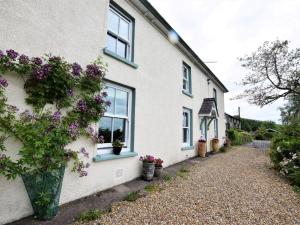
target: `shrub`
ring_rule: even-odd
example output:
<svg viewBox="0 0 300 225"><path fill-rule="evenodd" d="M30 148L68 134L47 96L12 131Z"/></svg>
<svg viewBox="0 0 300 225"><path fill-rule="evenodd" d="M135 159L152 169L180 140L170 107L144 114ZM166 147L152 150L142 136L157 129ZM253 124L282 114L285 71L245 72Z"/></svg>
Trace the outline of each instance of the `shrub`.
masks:
<svg viewBox="0 0 300 225"><path fill-rule="evenodd" d="M140 193L137 191L133 191L135 192L131 192L123 199L126 201L132 202L137 200L137 199L141 197Z"/></svg>
<svg viewBox="0 0 300 225"><path fill-rule="evenodd" d="M101 218L103 214L103 212L97 209L92 209L81 213L80 214L77 219L78 221L82 222L86 222L96 220Z"/></svg>
<svg viewBox="0 0 300 225"><path fill-rule="evenodd" d="M232 145L241 145L252 141L252 136L248 133L247 132L235 129L231 129L227 131L228 138L231 140Z"/></svg>
<svg viewBox="0 0 300 225"><path fill-rule="evenodd" d="M276 133L274 138L272 139L272 143L270 153L270 158L273 163L275 168L280 171L283 175L290 179L291 182L299 187L300 187L300 120L293 120L288 124L281 127L280 132Z"/></svg>

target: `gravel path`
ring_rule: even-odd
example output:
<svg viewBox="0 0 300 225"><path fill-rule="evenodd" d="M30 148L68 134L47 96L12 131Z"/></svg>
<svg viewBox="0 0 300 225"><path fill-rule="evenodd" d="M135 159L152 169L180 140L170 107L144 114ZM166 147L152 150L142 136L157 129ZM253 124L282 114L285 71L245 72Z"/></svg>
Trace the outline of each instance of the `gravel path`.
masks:
<svg viewBox="0 0 300 225"><path fill-rule="evenodd" d="M269 161L266 153L258 150L244 147L240 147L232 150L225 154L219 154L207 160L198 162L192 167L188 176L184 178L178 177L170 182L163 182L160 186L164 189L159 192L152 193L134 202L120 202L112 207L112 212L103 216L101 220L88 223L87 224L123 225L127 224L134 225L151 224L155 225L166 224L174 225L179 224L262 224L278 224L283 225L296 224L300 224L300 201L297 195L293 192L292 187L276 175L276 174L270 167Z"/></svg>

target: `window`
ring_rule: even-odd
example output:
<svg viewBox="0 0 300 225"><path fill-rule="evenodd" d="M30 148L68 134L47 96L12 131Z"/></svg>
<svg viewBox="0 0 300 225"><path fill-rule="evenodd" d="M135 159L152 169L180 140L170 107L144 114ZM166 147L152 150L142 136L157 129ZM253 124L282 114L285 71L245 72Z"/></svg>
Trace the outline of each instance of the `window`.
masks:
<svg viewBox="0 0 300 225"><path fill-rule="evenodd" d="M112 142L118 139L123 142L124 146L121 152L130 151L131 129L131 123L132 91L129 89L119 86L111 84L107 84L104 91L107 92L106 100L109 100L111 103L110 107L108 107L106 112L99 122L99 135L104 136L104 144L98 144L98 151L100 154L107 153L111 153L112 149Z"/></svg>
<svg viewBox="0 0 300 225"><path fill-rule="evenodd" d="M218 138L218 119L214 119L214 137L217 138Z"/></svg>
<svg viewBox="0 0 300 225"><path fill-rule="evenodd" d="M111 4L109 9L108 16L108 20L107 43L107 50L108 50L112 52L125 59L132 61L132 38L133 24L133 20L117 9L117 7Z"/></svg>
<svg viewBox="0 0 300 225"><path fill-rule="evenodd" d="M215 99L216 105L217 103L217 92L215 88L213 88L213 98Z"/></svg>
<svg viewBox="0 0 300 225"><path fill-rule="evenodd" d="M192 111L184 108L183 111L183 127L182 125L183 131L183 137L182 146L185 147L192 146Z"/></svg>
<svg viewBox="0 0 300 225"><path fill-rule="evenodd" d="M201 135L203 135L206 139L206 120L204 117L202 120L201 118L200 127Z"/></svg>
<svg viewBox="0 0 300 225"><path fill-rule="evenodd" d="M191 76L191 67L190 67L185 63L183 63L183 92L191 94L192 93Z"/></svg>

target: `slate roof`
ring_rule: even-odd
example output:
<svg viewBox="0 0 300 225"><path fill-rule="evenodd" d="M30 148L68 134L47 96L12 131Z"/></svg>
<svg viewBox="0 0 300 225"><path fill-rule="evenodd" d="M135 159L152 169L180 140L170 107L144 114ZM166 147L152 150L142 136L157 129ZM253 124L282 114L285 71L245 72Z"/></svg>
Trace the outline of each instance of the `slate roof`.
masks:
<svg viewBox="0 0 300 225"><path fill-rule="evenodd" d="M203 101L203 102L199 111L198 114L206 115L211 114L213 107L215 107L218 114L218 112L217 105L214 98L205 98Z"/></svg>

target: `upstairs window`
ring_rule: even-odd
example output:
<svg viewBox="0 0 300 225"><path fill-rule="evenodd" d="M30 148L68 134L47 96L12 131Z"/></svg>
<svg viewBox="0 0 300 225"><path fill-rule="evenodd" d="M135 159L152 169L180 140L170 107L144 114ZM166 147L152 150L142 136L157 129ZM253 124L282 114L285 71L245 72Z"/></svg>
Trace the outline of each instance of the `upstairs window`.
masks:
<svg viewBox="0 0 300 225"><path fill-rule="evenodd" d="M213 88L213 97L215 100L217 105L217 92L215 88Z"/></svg>
<svg viewBox="0 0 300 225"><path fill-rule="evenodd" d="M111 51L112 52L125 59L132 61L132 42L133 20L128 16L127 16L119 10L115 6L111 4L109 8L108 16L108 20L107 43L107 50Z"/></svg>
<svg viewBox="0 0 300 225"><path fill-rule="evenodd" d="M183 63L183 92L190 94L192 94L192 90L191 77L191 67L189 66L185 63Z"/></svg>

